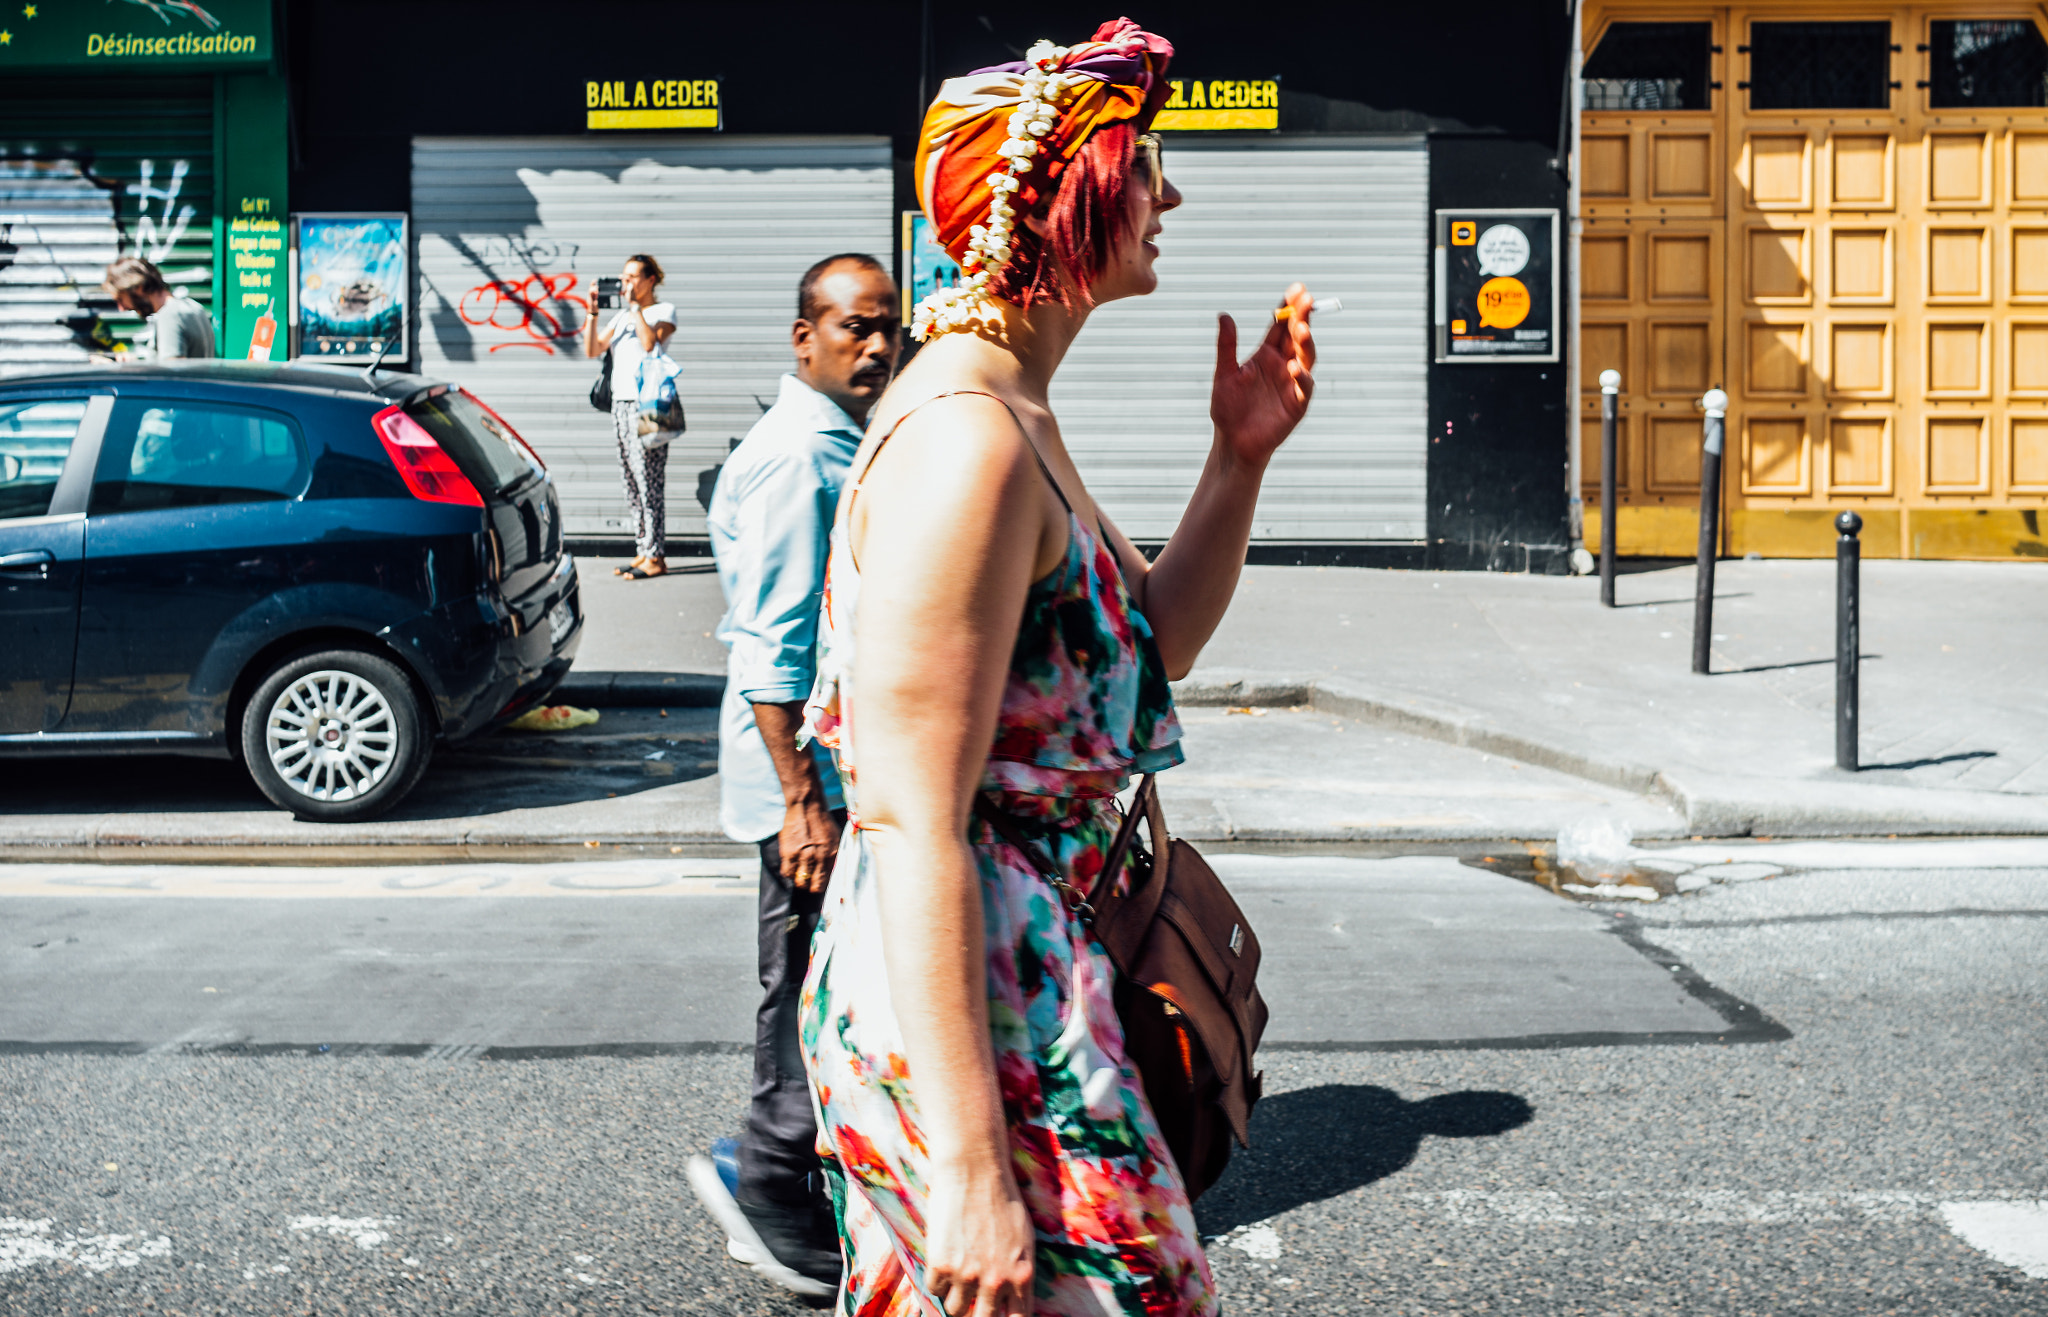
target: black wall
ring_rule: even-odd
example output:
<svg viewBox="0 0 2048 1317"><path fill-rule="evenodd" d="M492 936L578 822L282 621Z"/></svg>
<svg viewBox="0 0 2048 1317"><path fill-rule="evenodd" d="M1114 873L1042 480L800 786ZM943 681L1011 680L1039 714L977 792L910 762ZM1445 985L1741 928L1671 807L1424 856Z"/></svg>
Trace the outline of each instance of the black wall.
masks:
<svg viewBox="0 0 2048 1317"><path fill-rule="evenodd" d="M1040 36L1072 44L1121 11L1156 27L1176 45L1175 70L1203 77L1281 77L1281 131L1430 133L1433 206L1564 206L1566 184L1557 159L1569 28L1564 0L1474 0L1437 6L1307 0L1281 9L1235 4L1048 3L1026 8L889 0L858 6L787 0L771 4L652 3L633 0L283 0L292 103L292 209L408 210L411 136L581 134L586 79L720 78L728 133L889 135L898 163L898 208L914 208L909 167L923 105L942 77L1018 57ZM1300 553L1261 549L1262 558L1561 571L1565 541L1565 414L1561 364L1431 367L1428 543L1421 548ZM1434 233L1415 237L1426 254Z"/></svg>
<svg viewBox="0 0 2048 1317"><path fill-rule="evenodd" d="M1432 364L1429 375L1428 564L1441 568L1551 572L1565 572L1569 549L1566 363ZM1438 134L1430 142L1431 208L1555 207L1562 216L1568 197L1554 142ZM1562 298L1562 319L1576 313ZM1561 254L1569 235L1560 232Z"/></svg>
<svg viewBox="0 0 2048 1317"><path fill-rule="evenodd" d="M407 199L408 138L416 134L569 134L583 132L582 83L597 78L720 77L728 132L886 134L907 159L927 95L941 77L1017 57L1040 36L1071 44L1123 10L1122 0L1009 7L889 0L854 6L793 0L759 3L651 3L639 0L284 0L284 27L294 108L294 204L310 208L403 208ZM1452 131L1555 140L1567 28L1562 0L1475 0L1440 6L1306 0L1267 14L1246 3L1134 6L1132 17L1155 25L1177 46L1176 68L1211 77L1280 76L1283 131Z"/></svg>

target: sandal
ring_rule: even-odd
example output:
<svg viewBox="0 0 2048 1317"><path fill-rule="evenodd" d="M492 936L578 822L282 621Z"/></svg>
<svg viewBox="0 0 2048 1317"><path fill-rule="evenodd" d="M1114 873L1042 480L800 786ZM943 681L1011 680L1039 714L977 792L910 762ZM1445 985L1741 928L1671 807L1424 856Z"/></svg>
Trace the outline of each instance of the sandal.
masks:
<svg viewBox="0 0 2048 1317"><path fill-rule="evenodd" d="M665 563L654 570L647 570L650 566L663 560L647 560L646 564L637 563L621 574L633 580L644 580L666 575Z"/></svg>

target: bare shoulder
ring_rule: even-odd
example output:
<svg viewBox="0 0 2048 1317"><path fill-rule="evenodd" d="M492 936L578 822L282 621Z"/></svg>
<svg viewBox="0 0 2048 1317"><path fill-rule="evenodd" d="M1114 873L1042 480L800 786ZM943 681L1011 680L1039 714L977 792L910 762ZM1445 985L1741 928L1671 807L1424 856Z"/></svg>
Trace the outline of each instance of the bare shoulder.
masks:
<svg viewBox="0 0 2048 1317"><path fill-rule="evenodd" d="M889 436L861 478L851 512L849 529L856 558L865 565L872 559L906 554L939 570L976 572L971 562L1001 562L1003 571L1032 564L1042 574L1048 554L1065 548L1049 544L1060 528L1045 506L1049 498L1026 435L1001 401L985 395L960 394L933 399L901 418L893 434L878 428L869 442Z"/></svg>
<svg viewBox="0 0 2048 1317"><path fill-rule="evenodd" d="M895 418L893 433L883 427L875 434L888 436L861 483L872 494L890 486L916 491L919 498L941 495L947 491L988 493L1012 483L1019 474L1035 470L1030 442L1012 411L1001 399L984 393L958 392L933 398Z"/></svg>

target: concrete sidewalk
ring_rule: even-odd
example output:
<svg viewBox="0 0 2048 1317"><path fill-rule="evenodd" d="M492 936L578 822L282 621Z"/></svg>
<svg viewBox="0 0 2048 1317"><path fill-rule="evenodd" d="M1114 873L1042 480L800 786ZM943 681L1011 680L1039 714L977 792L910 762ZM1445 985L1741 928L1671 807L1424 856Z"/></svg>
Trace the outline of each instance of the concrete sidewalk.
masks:
<svg viewBox="0 0 2048 1317"><path fill-rule="evenodd" d="M1691 834L1718 836L2048 833L2048 567L2001 564L1872 561L1863 564L1863 772L1845 775L1833 767L1834 564L1827 561L1726 561L1718 566L1712 676L1690 673L1694 572L1690 566L1624 574L1617 609L1600 608L1595 578L1250 566L1229 615L1179 696L1189 705L1300 706L1486 752L1665 801ZM715 577L703 569L652 582L620 582L601 559L585 563L586 603L592 622L566 698L616 701L633 689L665 702L681 686L714 701L724 653L711 634L722 606Z"/></svg>
<svg viewBox="0 0 2048 1317"><path fill-rule="evenodd" d="M1721 566L1713 677L1690 674L1691 569L1644 572L1621 579L1622 609L1601 610L1592 579L1302 568L1251 567L1202 668L1180 686L1189 762L1160 779L1175 832L1209 845L1295 849L1542 842L1591 815L1626 823L1640 839L2048 833L2048 571L2026 566L1876 562L1865 565L1865 772L1848 776L1832 769L1832 564L1756 561ZM604 708L600 724L569 733L499 734L440 753L418 790L387 817L353 826L299 823L264 802L235 765L154 758L0 762L0 853L16 858L142 858L158 847L187 861L210 854L404 855L589 854L619 844L655 854L742 855L717 828L716 717L725 654L712 635L722 607L715 576L695 562L658 581L624 582L601 559L582 563L588 630L562 701Z"/></svg>
<svg viewBox="0 0 2048 1317"><path fill-rule="evenodd" d="M1863 564L1862 763L1855 775L1834 769L1834 564L1824 561L1732 561L1718 566L1712 676L1690 673L1693 568L1632 573L1618 580L1618 608L1600 608L1595 578L1250 567L1236 603L1182 696L1189 701L1308 701L1319 709L1399 727L1670 799L1696 834L1719 836L2048 832L2048 570L2024 565L1876 561Z"/></svg>

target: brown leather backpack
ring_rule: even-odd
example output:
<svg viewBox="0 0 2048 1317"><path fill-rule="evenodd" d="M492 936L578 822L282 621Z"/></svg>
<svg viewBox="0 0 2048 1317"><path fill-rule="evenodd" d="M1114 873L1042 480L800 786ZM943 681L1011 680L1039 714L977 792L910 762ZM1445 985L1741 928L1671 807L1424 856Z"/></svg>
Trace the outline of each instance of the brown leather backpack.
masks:
<svg viewBox="0 0 2048 1317"><path fill-rule="evenodd" d="M1192 1201L1221 1178L1235 1142L1248 1147L1248 1120L1262 1092L1262 1077L1251 1064L1269 1014L1255 983L1261 952L1255 933L1227 889L1192 846L1169 836L1152 775L1143 777L1093 891L1084 894L1073 886L986 796L976 796L975 813L1046 875L1092 932L1118 971L1115 1000L1129 1058L1142 1077L1145 1092ZM1112 890L1126 854L1132 858L1129 887L1121 896ZM1149 833L1150 849L1136 840L1140 819Z"/></svg>

